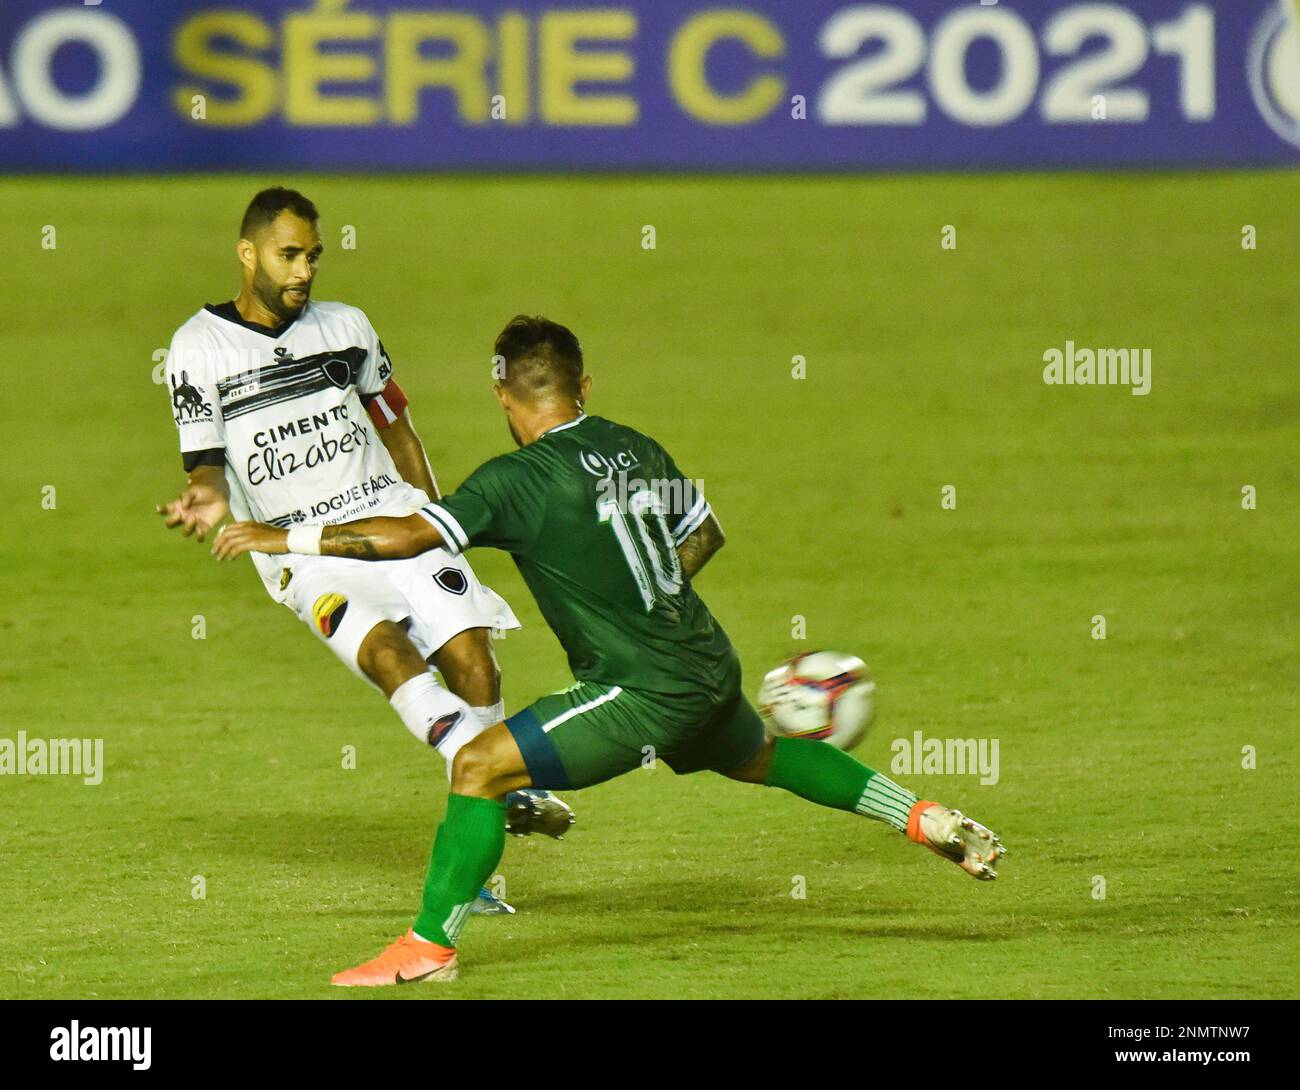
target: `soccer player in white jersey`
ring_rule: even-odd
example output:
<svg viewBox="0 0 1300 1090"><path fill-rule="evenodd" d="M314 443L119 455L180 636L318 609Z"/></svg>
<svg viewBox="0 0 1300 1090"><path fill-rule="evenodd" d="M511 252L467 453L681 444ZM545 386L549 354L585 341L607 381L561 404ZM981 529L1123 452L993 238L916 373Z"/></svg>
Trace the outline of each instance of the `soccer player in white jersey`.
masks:
<svg viewBox="0 0 1300 1090"><path fill-rule="evenodd" d="M257 194L244 214L237 251L242 268L242 290L233 302L206 306L181 326L171 341L167 367L173 413L188 481L178 498L157 508L169 526L201 541L229 514L287 528L316 526L376 515L404 516L441 496L386 351L363 311L345 304L310 300L322 248L316 207L297 191L274 187ZM290 608L343 663L382 691L413 736L441 751L449 769L458 748L503 718L499 674L490 633L520 627L506 602L480 583L464 558L439 549L414 558L380 563L330 557L250 555L271 599ZM521 792L509 800L509 831L561 836L574 818L568 806L548 792ZM513 911L484 891L481 911ZM438 670L450 690L439 684L431 668Z"/></svg>

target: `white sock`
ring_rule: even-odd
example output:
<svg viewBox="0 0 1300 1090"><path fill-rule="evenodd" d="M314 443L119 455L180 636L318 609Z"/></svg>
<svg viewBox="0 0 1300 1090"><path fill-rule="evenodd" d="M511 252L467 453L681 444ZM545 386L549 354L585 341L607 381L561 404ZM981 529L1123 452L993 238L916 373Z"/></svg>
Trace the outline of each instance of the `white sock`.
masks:
<svg viewBox="0 0 1300 1090"><path fill-rule="evenodd" d="M504 700L499 700L495 705L482 707L474 705L471 710L485 729L492 726L504 720Z"/></svg>
<svg viewBox="0 0 1300 1090"><path fill-rule="evenodd" d="M455 750L483 729L476 714L464 700L440 686L432 674L426 672L410 679L397 688L391 697L390 702L409 731L422 743L434 745L447 761L450 775L450 766ZM431 732L436 736L431 743Z"/></svg>

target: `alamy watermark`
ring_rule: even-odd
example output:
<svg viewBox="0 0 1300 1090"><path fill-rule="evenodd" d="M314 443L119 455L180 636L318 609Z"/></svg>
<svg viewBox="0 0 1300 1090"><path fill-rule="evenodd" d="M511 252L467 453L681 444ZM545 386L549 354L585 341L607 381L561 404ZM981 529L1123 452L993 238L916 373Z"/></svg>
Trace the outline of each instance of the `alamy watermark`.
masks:
<svg viewBox="0 0 1300 1090"><path fill-rule="evenodd" d="M1134 396L1143 396L1150 393L1152 380L1152 351L1148 348L1078 348L1073 340L1067 340L1063 349L1052 347L1043 352L1043 382L1049 385L1129 385Z"/></svg>
<svg viewBox="0 0 1300 1090"><path fill-rule="evenodd" d="M62 775L81 776L85 785L99 785L103 778L103 738L29 738L26 732L19 730L16 739L0 738L0 775Z"/></svg>
<svg viewBox="0 0 1300 1090"><path fill-rule="evenodd" d="M151 1066L151 1027L117 1027L83 1026L75 1019L67 1026L56 1026L51 1030L50 1061L92 1061L129 1062L134 1070L148 1070Z"/></svg>
<svg viewBox="0 0 1300 1090"><path fill-rule="evenodd" d="M690 513L694 507L703 505L703 481L680 478L658 478L644 479L621 473L600 482L597 487L597 502L602 506L612 505L625 514L638 514L647 503L665 517L681 516Z"/></svg>
<svg viewBox="0 0 1300 1090"><path fill-rule="evenodd" d="M891 772L900 776L923 775L979 775L981 785L994 786L1000 779L1000 743L998 738L927 738L917 729L910 738L897 738L891 744L892 757Z"/></svg>

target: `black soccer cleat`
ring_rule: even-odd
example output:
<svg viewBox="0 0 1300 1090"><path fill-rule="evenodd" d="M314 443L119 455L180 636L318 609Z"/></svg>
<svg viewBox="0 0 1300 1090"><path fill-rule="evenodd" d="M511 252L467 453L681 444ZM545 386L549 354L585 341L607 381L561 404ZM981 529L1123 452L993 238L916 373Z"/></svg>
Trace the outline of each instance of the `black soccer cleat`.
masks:
<svg viewBox="0 0 1300 1090"><path fill-rule="evenodd" d="M506 832L519 837L540 834L561 840L577 819L569 805L549 791L532 788L525 788L508 794L506 798L507 809Z"/></svg>

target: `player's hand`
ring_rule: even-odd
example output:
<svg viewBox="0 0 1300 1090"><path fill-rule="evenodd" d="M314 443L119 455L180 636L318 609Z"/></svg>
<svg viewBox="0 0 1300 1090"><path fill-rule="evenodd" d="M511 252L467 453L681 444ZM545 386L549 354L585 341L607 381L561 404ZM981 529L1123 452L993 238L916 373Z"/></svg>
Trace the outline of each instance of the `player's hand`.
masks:
<svg viewBox="0 0 1300 1090"><path fill-rule="evenodd" d="M225 518L229 512L227 499L218 489L203 483L190 484L174 501L156 506L157 513L164 518L166 527L170 529L179 526L183 537L197 536L199 541L205 540L207 534Z"/></svg>
<svg viewBox="0 0 1300 1090"><path fill-rule="evenodd" d="M258 552L268 554L283 554L288 552L287 541L288 531L258 522L246 521L227 525L218 533L212 548L212 554L219 560L231 560L247 552Z"/></svg>

